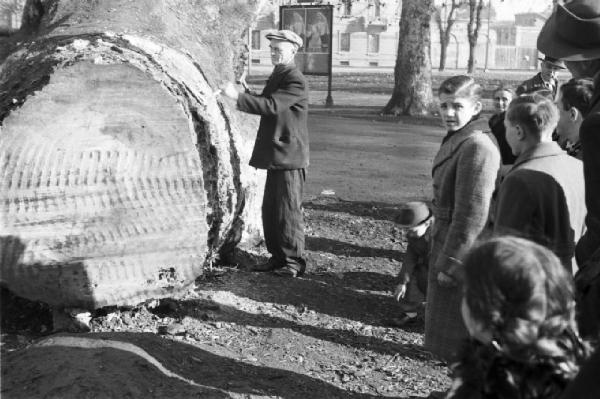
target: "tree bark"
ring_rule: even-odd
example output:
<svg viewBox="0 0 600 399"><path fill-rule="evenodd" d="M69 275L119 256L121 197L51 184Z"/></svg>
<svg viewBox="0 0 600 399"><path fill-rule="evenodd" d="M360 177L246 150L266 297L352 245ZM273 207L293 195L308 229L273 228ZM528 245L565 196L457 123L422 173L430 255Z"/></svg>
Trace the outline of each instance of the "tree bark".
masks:
<svg viewBox="0 0 600 399"><path fill-rule="evenodd" d="M429 113L433 100L431 85L431 68L430 51L431 41L430 16L433 9L433 0L404 0L402 4L402 13L400 23L400 31L397 58L395 68L395 84L392 96L382 112L386 114L423 115Z"/></svg>
<svg viewBox="0 0 600 399"><path fill-rule="evenodd" d="M483 7L483 0L469 0L469 21L467 27L468 32L469 50L469 56L467 68L468 73L473 73L475 66L475 52L478 39L479 30L481 26L481 14Z"/></svg>
<svg viewBox="0 0 600 399"><path fill-rule="evenodd" d="M175 295L190 286L223 248L260 239L260 207L264 176L247 166L256 130L256 118L247 118L233 111L232 104L223 102L213 94L218 81L232 78L237 50L258 2L229 1L155 0L128 1L30 0L26 4L22 29L5 49L6 57L0 67L0 262L2 282L19 295L56 306L95 308L111 305L133 305L147 299Z"/></svg>

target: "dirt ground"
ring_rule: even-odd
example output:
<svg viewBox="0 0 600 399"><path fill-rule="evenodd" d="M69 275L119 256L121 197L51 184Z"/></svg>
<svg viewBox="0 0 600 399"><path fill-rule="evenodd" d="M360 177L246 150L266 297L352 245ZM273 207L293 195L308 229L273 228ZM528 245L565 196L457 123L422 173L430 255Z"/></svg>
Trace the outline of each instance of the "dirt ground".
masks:
<svg viewBox="0 0 600 399"><path fill-rule="evenodd" d="M443 134L437 126L371 117L349 118L318 111L310 116L312 166L309 170L305 204L306 242L309 265L306 275L292 280L268 274L251 272L232 264L215 267L197 280L195 286L182 298L148 302L135 308L103 308L93 315L90 334L51 334L52 320L48 307L16 298L4 290L2 300L2 398L149 398L338 398L425 397L432 391L447 389L449 382L445 365L423 350L423 320L404 328L391 327L388 321L400 311L390 295L405 252L405 234L392 220L395 208L407 200L428 198L430 163ZM264 248L255 248L257 255L265 255Z"/></svg>

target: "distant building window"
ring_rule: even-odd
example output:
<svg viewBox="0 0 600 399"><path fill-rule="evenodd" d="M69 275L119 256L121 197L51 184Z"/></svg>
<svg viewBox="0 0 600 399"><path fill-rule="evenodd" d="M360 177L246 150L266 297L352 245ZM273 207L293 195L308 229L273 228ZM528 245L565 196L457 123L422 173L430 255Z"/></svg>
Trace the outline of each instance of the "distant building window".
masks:
<svg viewBox="0 0 600 399"><path fill-rule="evenodd" d="M251 60L252 64L260 64L260 59L253 59Z"/></svg>
<svg viewBox="0 0 600 399"><path fill-rule="evenodd" d="M350 52L350 33L341 33L340 36L340 51Z"/></svg>
<svg viewBox="0 0 600 399"><path fill-rule="evenodd" d="M372 67L378 67L378 62L369 62L369 66Z"/></svg>
<svg viewBox="0 0 600 399"><path fill-rule="evenodd" d="M374 0L374 16L375 18L379 18L381 13L381 5L379 0Z"/></svg>
<svg viewBox="0 0 600 399"><path fill-rule="evenodd" d="M351 16L352 12L352 0L343 0L343 11L342 15L347 16Z"/></svg>
<svg viewBox="0 0 600 399"><path fill-rule="evenodd" d="M349 66L349 61L340 61L340 65L343 66Z"/></svg>
<svg viewBox="0 0 600 399"><path fill-rule="evenodd" d="M378 53L379 51L379 41L380 37L379 34L369 34L368 37L368 52L371 53Z"/></svg>
<svg viewBox="0 0 600 399"><path fill-rule="evenodd" d="M260 50L260 30L253 30L252 33L251 41L251 45L253 50Z"/></svg>

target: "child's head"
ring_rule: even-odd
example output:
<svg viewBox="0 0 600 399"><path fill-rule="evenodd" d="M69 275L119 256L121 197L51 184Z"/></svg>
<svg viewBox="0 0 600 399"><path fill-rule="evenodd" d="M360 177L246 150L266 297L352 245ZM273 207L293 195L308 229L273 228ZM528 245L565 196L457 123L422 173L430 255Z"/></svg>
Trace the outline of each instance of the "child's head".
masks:
<svg viewBox="0 0 600 399"><path fill-rule="evenodd" d="M559 142L564 145L567 141L574 143L579 142L579 129L582 122L587 115L590 109L590 105L594 90L592 79L571 79L560 87L556 102L559 112L559 121L556 129L559 136Z"/></svg>
<svg viewBox="0 0 600 399"><path fill-rule="evenodd" d="M465 280L463 304L463 318L470 333L473 337L485 342L495 341L499 345L511 348L542 344L541 338L559 335L567 328L572 328L575 332L573 286L571 277L559 260L550 250L530 241L520 238L507 236L495 238L473 248L464 260Z"/></svg>
<svg viewBox="0 0 600 399"><path fill-rule="evenodd" d="M508 106L514 97L515 93L512 88L507 86L501 85L494 90L493 95L493 100L495 109L497 113L505 112L507 110Z"/></svg>
<svg viewBox="0 0 600 399"><path fill-rule="evenodd" d="M552 100L541 95L535 94L530 95L525 95L515 98L510 104L506 113L505 121L506 135L506 139L512 150L513 154L517 156L525 150L541 142L552 140L552 134L558 122L558 111Z"/></svg>
<svg viewBox="0 0 600 399"><path fill-rule="evenodd" d="M447 130L451 132L456 131L462 128L481 112L482 107L481 98L481 87L476 83L472 77L464 75L459 75L446 79L441 85L438 91L440 106L440 114Z"/></svg>
<svg viewBox="0 0 600 399"><path fill-rule="evenodd" d="M408 202L401 208L396 218L396 222L402 226L408 228L407 235L415 238L423 236L432 223L433 219L432 213L428 206L423 202Z"/></svg>

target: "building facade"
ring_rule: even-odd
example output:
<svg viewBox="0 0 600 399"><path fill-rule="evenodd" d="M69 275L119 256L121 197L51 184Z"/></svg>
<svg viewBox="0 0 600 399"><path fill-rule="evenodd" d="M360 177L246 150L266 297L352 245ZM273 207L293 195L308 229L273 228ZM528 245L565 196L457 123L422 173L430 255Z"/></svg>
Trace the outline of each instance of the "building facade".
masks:
<svg viewBox="0 0 600 399"><path fill-rule="evenodd" d="M334 0L309 3L307 4L333 4L332 61L333 67L382 68L394 68L399 38L399 25L401 13L401 0ZM550 15L546 13L529 13L517 14L514 21L490 21L484 16L475 53L475 63L477 69L536 69L538 65L536 43L537 36L545 20ZM279 6L299 4L294 0L274 0L263 12L257 23L248 33L248 43L250 50L250 66L270 66L269 42L264 36L268 31L279 27ZM447 48L446 69L463 69L467 67L469 48L467 32L468 18L463 17L456 20L451 33L451 39ZM433 69L439 67L440 51L439 28L433 17L431 23L431 60Z"/></svg>

